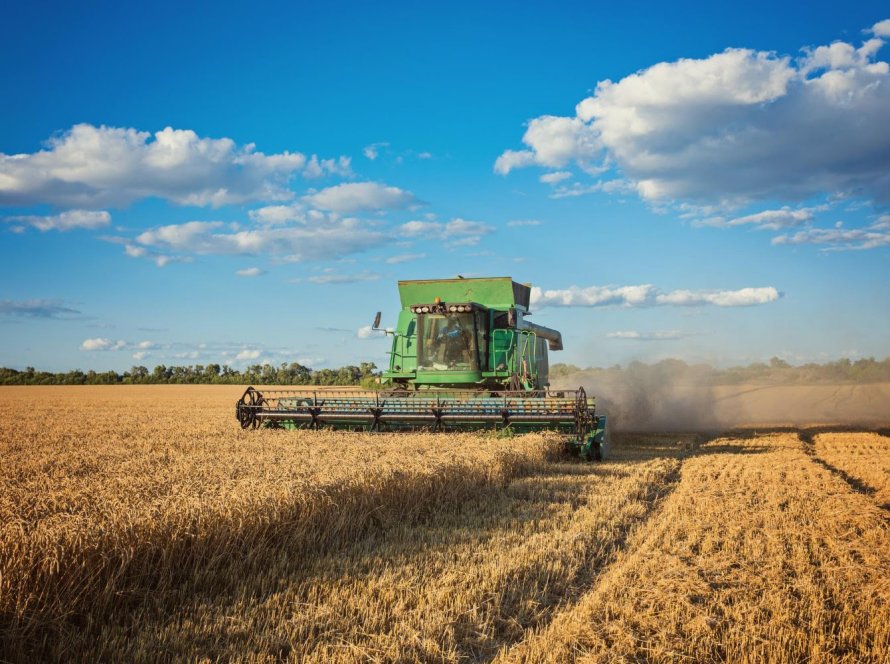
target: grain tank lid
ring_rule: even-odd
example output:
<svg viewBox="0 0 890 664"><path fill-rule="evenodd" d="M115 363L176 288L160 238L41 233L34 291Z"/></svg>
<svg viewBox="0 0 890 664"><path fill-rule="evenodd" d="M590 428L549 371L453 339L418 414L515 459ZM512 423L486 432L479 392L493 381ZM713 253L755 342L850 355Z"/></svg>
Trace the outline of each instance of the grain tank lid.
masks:
<svg viewBox="0 0 890 664"><path fill-rule="evenodd" d="M514 282L511 277L493 277L491 278L477 278L430 280L404 280L398 282L401 306L407 308L414 304L434 302L437 296L444 302L473 302L492 308L507 308L518 306L528 309L531 285Z"/></svg>

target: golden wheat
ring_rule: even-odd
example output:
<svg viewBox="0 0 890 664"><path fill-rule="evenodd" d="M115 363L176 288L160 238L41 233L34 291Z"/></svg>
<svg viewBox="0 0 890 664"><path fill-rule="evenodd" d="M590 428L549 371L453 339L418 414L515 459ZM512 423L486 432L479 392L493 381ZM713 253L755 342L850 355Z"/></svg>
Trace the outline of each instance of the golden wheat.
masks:
<svg viewBox="0 0 890 664"><path fill-rule="evenodd" d="M860 488L872 495L876 501L890 509L890 437L868 432L842 432L819 434L814 437L815 452L818 457L845 474L855 482L860 483Z"/></svg>
<svg viewBox="0 0 890 664"><path fill-rule="evenodd" d="M890 533L880 491L886 490L886 439L870 434L821 434L810 444L792 433L735 436L699 445L693 435L620 436L613 459L600 465L574 462L560 455L557 437L422 434L378 435L323 432L241 431L233 419L234 387L0 388L0 459L0 660L151 661L163 660L296 661L565 661L580 658L608 661L887 661L890 653Z"/></svg>
<svg viewBox="0 0 890 664"><path fill-rule="evenodd" d="M851 491L844 481L810 459L797 435L779 434L712 441L683 463L680 482L656 517L640 530L619 559L577 606L503 655L503 661L562 661L579 658L600 661L790 662L811 661L886 662L890 656L890 531L885 513L872 500Z"/></svg>

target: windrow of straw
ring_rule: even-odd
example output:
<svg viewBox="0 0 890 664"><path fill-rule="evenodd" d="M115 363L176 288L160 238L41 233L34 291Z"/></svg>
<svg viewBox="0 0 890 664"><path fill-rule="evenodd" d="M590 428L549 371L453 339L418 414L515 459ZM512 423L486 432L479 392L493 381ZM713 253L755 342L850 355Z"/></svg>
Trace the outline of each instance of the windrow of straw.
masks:
<svg viewBox="0 0 890 664"><path fill-rule="evenodd" d="M529 633L525 641L502 655L503 662L626 661L669 662L887 662L890 658L890 532L884 510L868 497L852 490L841 478L815 461L796 434L786 433L713 440L684 462L679 483L659 514L638 531L625 551L574 608L557 617L547 628Z"/></svg>
<svg viewBox="0 0 890 664"><path fill-rule="evenodd" d="M154 596L163 596L191 577L208 575L234 558L262 565L264 552L284 548L297 560L342 546L373 531L425 518L432 512L482 490L495 489L554 455L560 443L554 436L527 436L513 439L465 435L381 435L276 431L242 432L212 404L201 417L190 404L158 404L152 399L118 408L115 402L61 399L33 404L22 417L0 424L4 464L0 474L0 640L2 651L18 658L44 648L41 644L65 642L65 634Z"/></svg>
<svg viewBox="0 0 890 664"><path fill-rule="evenodd" d="M816 456L842 475L856 489L870 496L886 509L890 511L890 437L871 432L837 432L820 434L814 436L814 447Z"/></svg>

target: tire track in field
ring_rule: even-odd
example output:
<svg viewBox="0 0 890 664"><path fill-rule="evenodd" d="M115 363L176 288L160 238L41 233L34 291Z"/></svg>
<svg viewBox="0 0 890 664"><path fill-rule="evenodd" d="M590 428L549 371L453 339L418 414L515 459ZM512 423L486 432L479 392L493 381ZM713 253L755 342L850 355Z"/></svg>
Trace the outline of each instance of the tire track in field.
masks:
<svg viewBox="0 0 890 664"><path fill-rule="evenodd" d="M718 440L683 461L683 479L653 520L631 540L624 556L570 609L555 617L548 629L530 632L527 640L500 655L499 662L709 661L886 661L890 639L890 583L886 574L889 532L869 499L849 494L831 471L806 462L803 438L795 430L776 433L759 433Z"/></svg>
<svg viewBox="0 0 890 664"><path fill-rule="evenodd" d="M890 504L880 503L877 499L878 489L855 477L844 470L832 464L818 455L815 444L815 436L826 431L820 429L801 431L798 435L803 445L803 450L811 461L827 470L845 483L853 491L871 499L876 506L884 512L884 518L890 521Z"/></svg>
<svg viewBox="0 0 890 664"><path fill-rule="evenodd" d="M628 547L634 535L657 523L662 516L664 505L680 484L684 462L689 458L696 455L700 445L709 439L694 442L689 448L680 450L676 453L677 465L662 478L662 483L649 485L641 500L650 506L645 513L628 525L623 535L614 542L614 548L608 556L600 559L598 565L594 565L595 555L586 567L586 573L579 573L574 580L572 592L566 594L563 602L552 611L546 620L540 621L526 629L520 637L503 642L495 661L509 660L513 647L520 647L529 638L548 629L557 619L573 610L583 598L589 594L601 578L623 559L628 552Z"/></svg>
<svg viewBox="0 0 890 664"><path fill-rule="evenodd" d="M690 454L684 451L679 453L677 465L664 476L661 484L650 484L640 498L641 502L649 505L645 513L627 525L622 535L613 541L610 553L605 558L593 552L569 583L570 591L564 594L562 602L555 606L546 619L540 621L526 629L519 637L502 641L500 654L508 652L511 647L523 642L529 634L546 629L561 612L570 610L596 583L598 579L616 563L626 551L632 535L658 518L665 500L675 491L680 481L683 462Z"/></svg>

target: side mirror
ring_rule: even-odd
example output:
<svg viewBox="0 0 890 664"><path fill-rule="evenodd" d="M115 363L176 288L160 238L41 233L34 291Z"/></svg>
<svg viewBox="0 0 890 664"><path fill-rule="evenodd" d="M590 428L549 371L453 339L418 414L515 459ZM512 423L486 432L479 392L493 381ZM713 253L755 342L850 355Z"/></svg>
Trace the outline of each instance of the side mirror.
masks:
<svg viewBox="0 0 890 664"><path fill-rule="evenodd" d="M381 320L381 313L382 312L378 311L375 316L374 321L372 325L372 329L379 329L380 324Z"/></svg>

